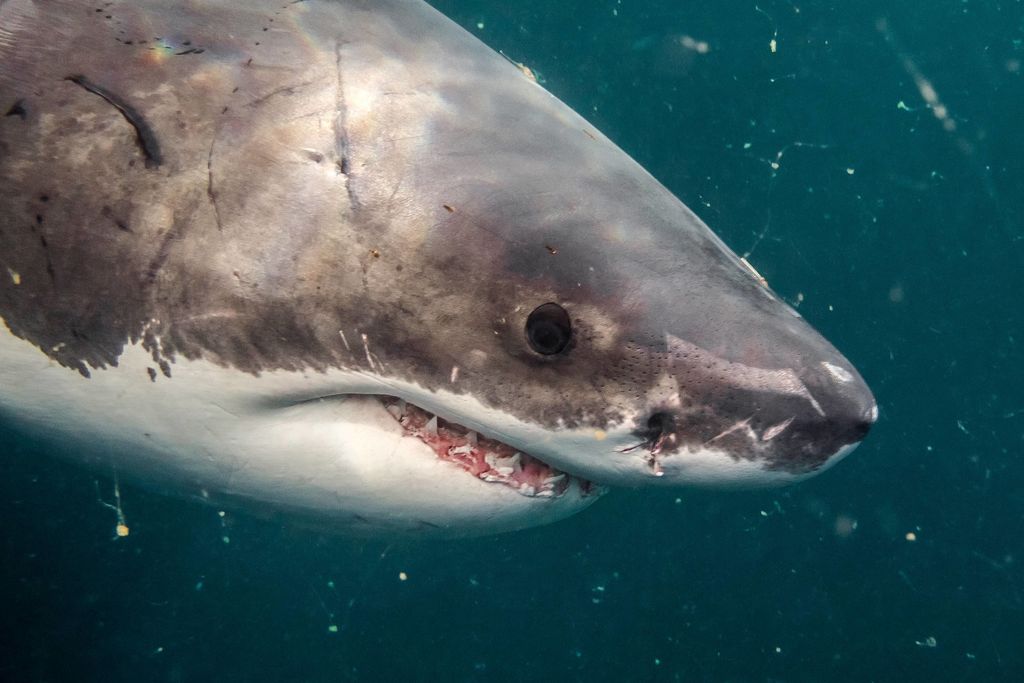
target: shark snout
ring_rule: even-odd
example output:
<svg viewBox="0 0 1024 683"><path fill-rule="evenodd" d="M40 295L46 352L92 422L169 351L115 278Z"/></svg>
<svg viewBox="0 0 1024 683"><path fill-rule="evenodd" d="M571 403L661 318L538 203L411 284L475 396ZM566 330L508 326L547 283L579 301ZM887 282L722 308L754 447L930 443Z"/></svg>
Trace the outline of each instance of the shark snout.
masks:
<svg viewBox="0 0 1024 683"><path fill-rule="evenodd" d="M855 370L847 369L824 360L820 366L830 381L825 384L826 391L829 395L824 404L828 406L824 418L831 426L837 439L848 444L857 444L865 438L878 417L878 407L874 395L866 383Z"/></svg>
<svg viewBox="0 0 1024 683"><path fill-rule="evenodd" d="M829 361L809 362L787 369L759 370L730 365L733 375L715 386L683 370L677 378L684 396L678 403L649 405L649 410L639 416L633 433L642 440L650 465L664 481L706 481L723 485L751 483L759 478L752 470L763 472L765 483L790 481L825 469L852 451L867 435L879 412L872 392L854 368L843 357L829 353ZM702 456L714 463L706 468L699 463Z"/></svg>
<svg viewBox="0 0 1024 683"><path fill-rule="evenodd" d="M791 423L778 422L761 432L762 440L768 437L779 440L772 459L773 466L794 470L819 471L830 466L852 451L867 435L878 416L877 403L869 387L853 367L842 360L823 361L804 370L801 383L807 388L805 405L793 414ZM785 414L779 411L769 422L781 419Z"/></svg>

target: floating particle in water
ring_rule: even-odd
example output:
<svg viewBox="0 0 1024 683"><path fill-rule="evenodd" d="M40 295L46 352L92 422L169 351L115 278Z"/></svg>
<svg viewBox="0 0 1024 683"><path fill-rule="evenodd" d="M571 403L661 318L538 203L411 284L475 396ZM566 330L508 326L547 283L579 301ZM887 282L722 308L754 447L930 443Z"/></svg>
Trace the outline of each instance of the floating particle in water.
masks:
<svg viewBox="0 0 1024 683"><path fill-rule="evenodd" d="M905 537L906 541L911 542L916 542L917 538L916 533L912 531L905 533Z"/></svg>
<svg viewBox="0 0 1024 683"><path fill-rule="evenodd" d="M849 537L858 528L858 520L848 515L842 514L836 517L834 525L835 534L840 537L843 538Z"/></svg>
<svg viewBox="0 0 1024 683"><path fill-rule="evenodd" d="M683 47L699 54L708 54L710 47L706 41L698 40L688 35L681 35L678 39L680 44Z"/></svg>
<svg viewBox="0 0 1024 683"><path fill-rule="evenodd" d="M114 539L127 537L131 531L126 523L126 521L122 506L121 494L119 486L119 479L116 470L114 472L114 488L115 504L108 503L100 496L98 480L94 482L96 487L98 502L109 509L113 510L116 514L115 535Z"/></svg>
<svg viewBox="0 0 1024 683"><path fill-rule="evenodd" d="M407 581L408 577L407 573L403 571L400 571L398 575L399 580L405 582L403 581Z"/></svg>
<svg viewBox="0 0 1024 683"><path fill-rule="evenodd" d="M773 33L771 40L769 42L769 48L771 53L776 53L778 44L777 39L778 35L778 31L776 23L772 16L762 9L755 5L754 10L766 17L771 24Z"/></svg>
<svg viewBox="0 0 1024 683"><path fill-rule="evenodd" d="M329 624L327 628L328 632L333 633L338 633L339 629L339 627L335 624Z"/></svg>
<svg viewBox="0 0 1024 683"><path fill-rule="evenodd" d="M937 639L933 636L927 636L924 640L920 641L915 641L915 644L921 647L930 648L935 648L937 645Z"/></svg>

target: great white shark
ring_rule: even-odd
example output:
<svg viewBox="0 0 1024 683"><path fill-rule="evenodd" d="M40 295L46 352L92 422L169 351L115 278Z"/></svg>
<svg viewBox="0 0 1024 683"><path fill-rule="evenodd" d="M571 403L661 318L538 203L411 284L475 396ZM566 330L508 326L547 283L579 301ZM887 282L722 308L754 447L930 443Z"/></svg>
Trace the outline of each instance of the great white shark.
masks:
<svg viewBox="0 0 1024 683"><path fill-rule="evenodd" d="M488 533L547 523L584 509L610 486L775 485L798 481L830 467L863 440L878 412L870 390L851 363L773 292L689 209L606 137L511 63L420 0L0 0L0 356L0 415L16 427L60 442L61 451L169 491L321 520L336 528L370 532Z"/></svg>

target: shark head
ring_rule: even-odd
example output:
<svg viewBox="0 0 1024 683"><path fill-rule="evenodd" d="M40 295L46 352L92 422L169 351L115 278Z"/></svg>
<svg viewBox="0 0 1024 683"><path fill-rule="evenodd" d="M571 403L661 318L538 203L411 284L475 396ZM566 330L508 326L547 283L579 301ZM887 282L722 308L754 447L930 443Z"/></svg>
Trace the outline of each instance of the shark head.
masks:
<svg viewBox="0 0 1024 683"><path fill-rule="evenodd" d="M325 517L340 526L475 533L531 526L573 514L613 486L752 486L791 483L824 470L856 447L878 415L874 398L855 368L674 196L603 135L521 71L422 3L305 2L274 8L275 31L260 31L259 7L215 2L199 16L190 8L152 2L111 9L131 31L189 37L190 59L124 61L125 44L101 24L95 31L51 16L69 48L88 57L69 75L60 62L8 60L0 76L0 108L17 102L26 115L0 120L0 179L11 188L0 200L5 226L36 215L38 228L0 234L8 277L0 286L0 313L5 323L2 409L25 423L136 455L117 466L191 490ZM0 46L30 43L38 33L26 13ZM56 110L72 123L54 126Z"/></svg>

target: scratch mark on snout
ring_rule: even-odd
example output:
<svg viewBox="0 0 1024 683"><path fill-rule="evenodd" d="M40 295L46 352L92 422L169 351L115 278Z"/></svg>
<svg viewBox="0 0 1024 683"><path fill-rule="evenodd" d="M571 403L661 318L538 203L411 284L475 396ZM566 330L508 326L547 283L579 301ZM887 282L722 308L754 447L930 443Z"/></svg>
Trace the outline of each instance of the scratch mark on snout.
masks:
<svg viewBox="0 0 1024 683"><path fill-rule="evenodd" d="M738 432L745 431L748 437L753 440L755 436L754 432L750 427L751 417L737 422L720 433L707 441L703 445L705 448L715 442L731 434Z"/></svg>
<svg viewBox="0 0 1024 683"><path fill-rule="evenodd" d="M762 441L769 441L771 440L783 432L793 422L794 418L790 417L784 421L770 427L763 432L761 438Z"/></svg>

